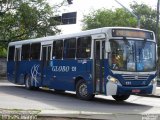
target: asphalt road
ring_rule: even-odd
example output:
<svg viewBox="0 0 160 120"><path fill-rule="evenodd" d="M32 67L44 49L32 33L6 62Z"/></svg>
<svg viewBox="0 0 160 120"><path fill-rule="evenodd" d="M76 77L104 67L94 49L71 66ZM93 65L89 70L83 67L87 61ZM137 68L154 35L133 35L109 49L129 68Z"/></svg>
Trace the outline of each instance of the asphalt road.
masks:
<svg viewBox="0 0 160 120"><path fill-rule="evenodd" d="M91 101L87 101L79 100L76 96L74 92L57 93L53 91L43 90L42 89L35 91L27 90L22 86L15 85L11 83L7 82L0 82L0 109L21 109L26 110L30 109L39 110L47 111L50 113L53 113L49 111L59 111L63 112L72 111L76 111L79 113L77 114L85 112L89 114L102 114L110 116L109 118L119 120L121 117L123 120L127 119L126 120L133 118L135 120L141 119L141 120L159 120L160 118L160 97L138 96L132 96L127 100L124 102L119 103L117 102L109 96L97 96ZM143 117L150 118L148 119L142 119Z"/></svg>

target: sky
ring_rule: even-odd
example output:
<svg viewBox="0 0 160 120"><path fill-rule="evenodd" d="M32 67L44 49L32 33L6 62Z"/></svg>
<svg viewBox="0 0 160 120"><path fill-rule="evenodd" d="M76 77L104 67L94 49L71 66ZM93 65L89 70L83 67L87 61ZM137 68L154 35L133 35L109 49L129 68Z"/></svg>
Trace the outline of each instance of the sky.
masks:
<svg viewBox="0 0 160 120"><path fill-rule="evenodd" d="M73 4L66 6L61 8L59 14L60 16L62 13L73 12L77 12L77 24L71 25L64 25L56 26L62 30L62 34L74 33L77 32L81 31L83 22L82 24L81 20L83 19L83 15L87 15L90 11L102 8L112 9L119 8L123 8L114 0L73 0ZM154 9L156 9L157 4L157 0L116 0L118 1L124 6L129 9L130 9L129 5L135 1L140 4L142 3L146 4ZM51 5L57 4L63 1L64 0L47 0L50 4Z"/></svg>

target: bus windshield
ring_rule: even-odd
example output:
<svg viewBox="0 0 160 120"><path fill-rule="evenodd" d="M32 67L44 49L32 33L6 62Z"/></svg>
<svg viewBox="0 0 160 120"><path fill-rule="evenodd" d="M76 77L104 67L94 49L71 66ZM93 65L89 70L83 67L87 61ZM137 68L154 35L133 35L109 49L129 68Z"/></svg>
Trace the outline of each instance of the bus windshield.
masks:
<svg viewBox="0 0 160 120"><path fill-rule="evenodd" d="M153 42L148 41L144 40L126 40L128 39L115 40L111 39L113 40L110 40L111 48L111 52L109 56L109 63L110 67L112 70L123 71L140 72L144 72L155 71L156 69L156 44Z"/></svg>

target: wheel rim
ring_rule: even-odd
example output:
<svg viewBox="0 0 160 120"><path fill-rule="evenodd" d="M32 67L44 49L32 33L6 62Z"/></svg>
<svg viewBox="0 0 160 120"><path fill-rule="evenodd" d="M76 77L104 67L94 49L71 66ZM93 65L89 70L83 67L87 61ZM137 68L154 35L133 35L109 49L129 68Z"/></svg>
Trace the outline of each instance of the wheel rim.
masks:
<svg viewBox="0 0 160 120"><path fill-rule="evenodd" d="M83 83L84 84L81 84L79 88L79 92L82 97L86 97L88 94L87 89L87 85Z"/></svg>
<svg viewBox="0 0 160 120"><path fill-rule="evenodd" d="M29 88L30 87L29 78L27 76L26 83L26 87Z"/></svg>

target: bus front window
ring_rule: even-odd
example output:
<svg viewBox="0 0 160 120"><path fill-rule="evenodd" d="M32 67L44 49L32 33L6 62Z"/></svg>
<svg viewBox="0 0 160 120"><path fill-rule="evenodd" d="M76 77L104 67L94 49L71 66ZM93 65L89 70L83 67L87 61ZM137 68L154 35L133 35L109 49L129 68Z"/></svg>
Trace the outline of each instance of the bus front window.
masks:
<svg viewBox="0 0 160 120"><path fill-rule="evenodd" d="M111 52L109 56L109 63L110 67L112 70L125 71L129 71L133 72L138 71L145 71L143 72L151 71L155 71L156 69L156 50L155 48L156 46L154 42L147 41L143 40L144 41L136 40L110 40L111 46Z"/></svg>

